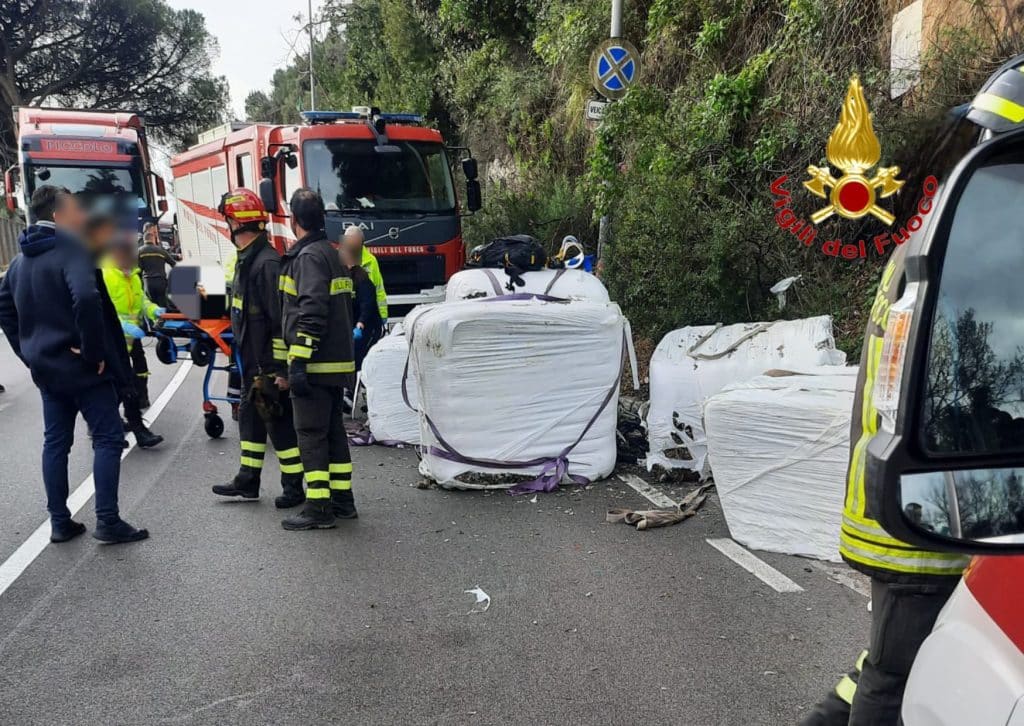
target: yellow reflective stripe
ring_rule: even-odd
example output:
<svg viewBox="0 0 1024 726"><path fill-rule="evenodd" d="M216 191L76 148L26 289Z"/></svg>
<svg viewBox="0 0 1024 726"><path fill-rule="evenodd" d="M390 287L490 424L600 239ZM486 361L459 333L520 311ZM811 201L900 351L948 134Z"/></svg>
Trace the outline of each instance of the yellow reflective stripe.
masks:
<svg viewBox="0 0 1024 726"><path fill-rule="evenodd" d="M297 288L294 279L289 276L281 275L279 279L279 290L291 295L297 295Z"/></svg>
<svg viewBox="0 0 1024 726"><path fill-rule="evenodd" d="M865 518L855 518L850 512L844 512L843 519L843 526L850 530L851 535L871 541L882 546L891 546L907 548L908 544L892 537L872 520Z"/></svg>
<svg viewBox="0 0 1024 726"><path fill-rule="evenodd" d="M301 474L303 471L303 467L301 463L288 464L283 462L279 464L279 468L282 473L289 474Z"/></svg>
<svg viewBox="0 0 1024 726"><path fill-rule="evenodd" d="M348 277L339 277L331 280L330 287L330 294L333 295L345 293L351 293L353 289L352 279Z"/></svg>
<svg viewBox="0 0 1024 726"><path fill-rule="evenodd" d="M345 362L312 362L307 365L307 373L313 373L326 374L351 373L355 371L355 365L354 361L349 361Z"/></svg>
<svg viewBox="0 0 1024 726"><path fill-rule="evenodd" d="M279 459L294 458L300 456L300 451L296 446L291 448L277 451L277 455Z"/></svg>
<svg viewBox="0 0 1024 726"><path fill-rule="evenodd" d="M982 93L975 97L972 103L972 107L998 115L1014 123L1019 123L1024 120L1024 106L1007 99L998 96L991 93Z"/></svg>
<svg viewBox="0 0 1024 726"><path fill-rule="evenodd" d="M937 553L920 553L935 556L919 558L895 555L883 548L875 548L865 543L852 543L843 537L840 544L840 553L847 559L873 567L904 573L952 576L959 576L967 563L967 559L949 560L948 556ZM911 555L919 554L913 551Z"/></svg>
<svg viewBox="0 0 1024 726"><path fill-rule="evenodd" d="M862 671L864 663L868 654L868 650L864 650L860 655L857 661L855 667L858 672Z"/></svg>
<svg viewBox="0 0 1024 726"><path fill-rule="evenodd" d="M242 455L240 462L242 466L258 469L262 469L264 460L250 457Z"/></svg>
<svg viewBox="0 0 1024 726"><path fill-rule="evenodd" d="M835 691L838 697L848 704L852 705L857 686L851 677L847 675L837 684Z"/></svg>
<svg viewBox="0 0 1024 726"><path fill-rule="evenodd" d="M256 210L252 210L248 211L235 211L231 215L239 219L247 219L259 217L263 217L264 213L260 211Z"/></svg>
<svg viewBox="0 0 1024 726"><path fill-rule="evenodd" d="M306 481L311 484L314 482L329 482L329 473L326 471L307 471L305 474Z"/></svg>
<svg viewBox="0 0 1024 726"><path fill-rule="evenodd" d="M272 338L272 344L273 348L278 349L282 349L282 350L286 349L286 345L284 339L280 338L274 337L276 338Z"/></svg>
<svg viewBox="0 0 1024 726"><path fill-rule="evenodd" d="M310 359L314 351L312 348L306 346L296 345L292 345L288 352L288 357L293 358L297 358Z"/></svg>
<svg viewBox="0 0 1024 726"><path fill-rule="evenodd" d="M239 296L232 296L232 307L241 310L243 307L243 298Z"/></svg>
<svg viewBox="0 0 1024 726"><path fill-rule="evenodd" d="M306 499L330 499L330 489L327 487L316 488L318 487L311 487L306 489Z"/></svg>
<svg viewBox="0 0 1024 726"><path fill-rule="evenodd" d="M319 340L319 338L310 334L300 331L296 333L296 338L300 340L307 345L311 345Z"/></svg>
<svg viewBox="0 0 1024 726"><path fill-rule="evenodd" d="M282 361L287 361L288 357L286 352L274 350L272 353L273 360Z"/></svg>
<svg viewBox="0 0 1024 726"><path fill-rule="evenodd" d="M341 491L346 491L352 489L352 484L351 480L341 480L339 481L331 481L329 486L330 490Z"/></svg>
<svg viewBox="0 0 1024 726"><path fill-rule="evenodd" d="M240 444L242 450L251 452L262 453L266 451L267 447L265 443L252 442L242 440Z"/></svg>
<svg viewBox="0 0 1024 726"><path fill-rule="evenodd" d="M353 467L352 463L331 463L329 466L329 471L332 473L350 473L353 471Z"/></svg>

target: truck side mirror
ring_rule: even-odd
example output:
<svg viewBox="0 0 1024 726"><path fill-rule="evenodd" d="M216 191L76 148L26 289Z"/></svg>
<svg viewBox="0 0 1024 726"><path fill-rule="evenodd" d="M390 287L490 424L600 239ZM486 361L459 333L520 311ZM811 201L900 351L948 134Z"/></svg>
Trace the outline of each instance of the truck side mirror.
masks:
<svg viewBox="0 0 1024 726"><path fill-rule="evenodd" d="M158 197L166 197L166 186L165 181L162 176L156 174L154 175L155 181L155 186Z"/></svg>
<svg viewBox="0 0 1024 726"><path fill-rule="evenodd" d="M157 202L157 206L158 210L162 213L168 211L168 203L166 199L159 199Z"/></svg>
<svg viewBox="0 0 1024 726"><path fill-rule="evenodd" d="M468 179L466 183L466 207L471 212L475 212L482 208L482 195L480 182L475 179Z"/></svg>
<svg viewBox="0 0 1024 726"><path fill-rule="evenodd" d="M284 157L285 162L289 169L293 170L297 168L298 164L298 156L294 153L286 153Z"/></svg>
<svg viewBox="0 0 1024 726"><path fill-rule="evenodd" d="M15 189L15 179L18 174L18 169L17 165L13 165L5 171L4 179L6 204L9 211L14 212L18 210L17 195Z"/></svg>
<svg viewBox="0 0 1024 726"><path fill-rule="evenodd" d="M476 180L478 177L478 165L476 159L472 157L467 158L462 160L462 167L464 175L467 180Z"/></svg>
<svg viewBox="0 0 1024 726"><path fill-rule="evenodd" d="M275 158L270 156L263 156L260 162L261 177L264 179L273 179L276 175L276 166L277 166Z"/></svg>
<svg viewBox="0 0 1024 726"><path fill-rule="evenodd" d="M259 195L266 211L270 214L274 214L278 212L278 202L273 178L263 177L259 183Z"/></svg>

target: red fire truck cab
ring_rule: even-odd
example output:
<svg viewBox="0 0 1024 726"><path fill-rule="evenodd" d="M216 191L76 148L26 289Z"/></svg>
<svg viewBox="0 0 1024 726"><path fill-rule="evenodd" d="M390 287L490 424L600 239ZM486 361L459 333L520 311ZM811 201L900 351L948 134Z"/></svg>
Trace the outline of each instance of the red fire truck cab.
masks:
<svg viewBox="0 0 1024 726"><path fill-rule="evenodd" d="M20 206L30 218L27 202L36 188L44 184L66 187L86 200L101 196L114 198L138 210L139 225L155 220L167 207L163 179L151 172L149 155L142 116L128 112L19 107L13 110L18 137L18 163L7 170L5 176L6 205L13 212Z"/></svg>
<svg viewBox="0 0 1024 726"><path fill-rule="evenodd" d="M174 157L171 163L178 209L178 225L183 259L198 264L224 263L234 255L225 222L215 209L223 193L238 186L258 190L271 216L270 238L280 252L294 239L287 201L297 188L307 186L321 193L327 210L327 232L330 239L338 242L347 227L354 225L364 230L366 242L378 259L394 315L400 316L413 305L442 299L445 282L463 267L465 258L459 207L454 188L449 151L466 152L462 165L467 180L465 208L472 213L481 206L476 164L465 149L447 147L439 131L423 126L421 117L410 114L383 114L375 109L358 108L350 112L305 112L303 125L231 124L201 135L199 144Z"/></svg>

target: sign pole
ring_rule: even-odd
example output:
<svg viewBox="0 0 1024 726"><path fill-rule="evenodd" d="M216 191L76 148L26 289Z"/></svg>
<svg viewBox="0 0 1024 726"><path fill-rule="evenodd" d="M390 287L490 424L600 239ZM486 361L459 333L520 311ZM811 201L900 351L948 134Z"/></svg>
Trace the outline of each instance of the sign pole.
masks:
<svg viewBox="0 0 1024 726"><path fill-rule="evenodd" d="M311 0L308 1L308 31L310 48L309 49L309 80L310 102L310 110L316 110L315 97L314 51L313 5Z"/></svg>
<svg viewBox="0 0 1024 726"><path fill-rule="evenodd" d="M624 0L611 0L611 9L610 38L614 39L622 37L622 22L623 6ZM610 222L607 214L601 216L599 223L599 227L597 257L597 263L601 263L610 235Z"/></svg>

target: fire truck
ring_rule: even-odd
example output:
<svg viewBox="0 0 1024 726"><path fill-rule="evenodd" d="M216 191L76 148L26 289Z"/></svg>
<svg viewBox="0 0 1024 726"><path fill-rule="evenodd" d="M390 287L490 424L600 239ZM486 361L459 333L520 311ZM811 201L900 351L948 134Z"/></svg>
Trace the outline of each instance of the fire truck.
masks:
<svg viewBox="0 0 1024 726"><path fill-rule="evenodd" d="M21 208L29 218L28 202L35 189L44 184L64 187L77 194L86 202L101 196L115 199L129 208L138 209L138 225L154 220L167 208L164 180L150 170L150 160L143 119L140 115L121 111L97 111L28 107L14 108L18 142L18 162L5 171L6 205L13 212Z"/></svg>
<svg viewBox="0 0 1024 726"><path fill-rule="evenodd" d="M280 252L295 238L290 226L288 199L300 186L317 190L325 201L328 238L338 242L348 226L361 227L367 244L378 260L396 318L418 303L442 301L447 280L464 266L465 252L461 231L461 208L454 189L451 152L458 154L466 181L465 210L471 213L480 208L481 198L476 162L466 148L446 146L440 131L426 127L418 114L381 113L378 109L359 107L347 112L311 111L302 113L304 123L292 125L228 124L200 135L198 144L172 158L173 192L177 202L177 220L183 260L201 266L226 263L234 253L225 221L215 210L222 195L233 187L257 189L271 217L270 238Z"/></svg>

